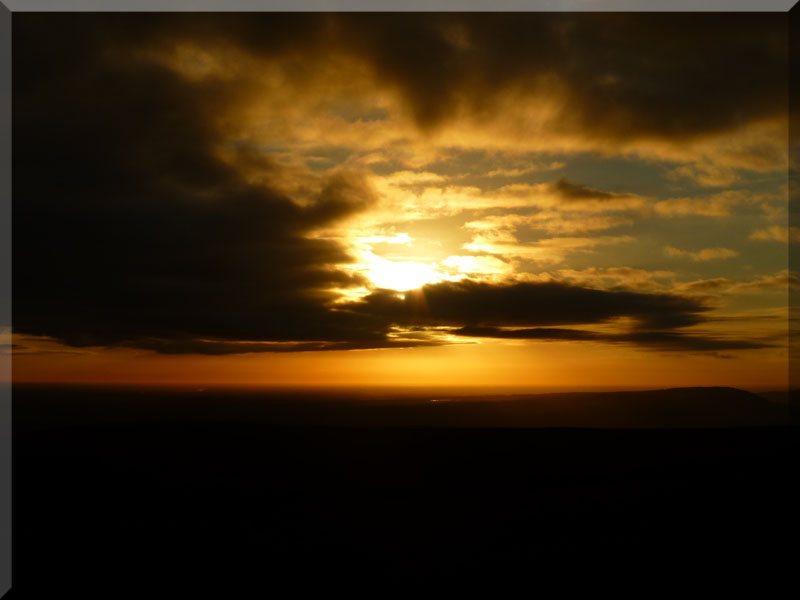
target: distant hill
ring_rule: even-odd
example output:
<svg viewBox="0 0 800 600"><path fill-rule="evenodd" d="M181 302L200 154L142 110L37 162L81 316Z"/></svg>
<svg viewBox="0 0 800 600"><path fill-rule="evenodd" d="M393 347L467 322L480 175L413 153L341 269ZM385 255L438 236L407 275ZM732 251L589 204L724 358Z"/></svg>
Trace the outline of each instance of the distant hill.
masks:
<svg viewBox="0 0 800 600"><path fill-rule="evenodd" d="M392 396L372 397L367 394L346 397L339 393L302 393L211 389L187 391L148 389L33 386L14 386L14 427L24 429L125 422L158 421L183 422L197 421L262 423L276 425L368 427L491 427L669 428L680 427L739 427L789 424L790 404L738 389L726 387L695 387L641 391L558 393L522 395L430 396L408 396L399 391Z"/></svg>
<svg viewBox="0 0 800 600"><path fill-rule="evenodd" d="M614 428L729 427L783 425L788 424L788 407L747 391L725 387L695 387L640 391L561 393L488 397L466 397L438 398L427 407L408 407L386 406L374 408L375 413L383 413L380 420L385 423L450 426L491 427L591 427Z"/></svg>
<svg viewBox="0 0 800 600"><path fill-rule="evenodd" d="M528 410L522 410L529 418L546 417L541 413L551 409L547 417L572 421L574 426L607 427L706 427L771 425L788 424L788 414L786 407L767 400L754 393L730 387L693 387L629 392L556 394L528 397L519 401ZM558 402L557 409L550 408Z"/></svg>

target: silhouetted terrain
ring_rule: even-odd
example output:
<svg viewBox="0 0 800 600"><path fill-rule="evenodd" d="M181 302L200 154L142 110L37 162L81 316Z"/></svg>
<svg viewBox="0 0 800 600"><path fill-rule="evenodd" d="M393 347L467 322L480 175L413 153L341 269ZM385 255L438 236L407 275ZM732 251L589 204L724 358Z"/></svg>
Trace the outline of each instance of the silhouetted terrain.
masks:
<svg viewBox="0 0 800 600"><path fill-rule="evenodd" d="M253 586L253 593L222 592L228 598L293 597L305 590L372 589L372 596L408 583L533 582L552 577L558 571L585 578L590 569L603 572L607 578L653 573L674 580L698 571L706 577L764 577L764 585L777 581L795 561L785 548L791 529L797 428L786 425L786 405L732 388L461 399L420 397L366 398L16 386L14 390L14 598L52 598L68 589L80 589L80 597L157 597L141 590L164 589L164 576L181 591L175 597L197 597L187 586ZM281 595L278 586L289 582L295 594Z"/></svg>
<svg viewBox="0 0 800 600"><path fill-rule="evenodd" d="M410 393L393 390L379 392L370 390L320 392L239 388L213 388L59 387L43 385L17 385L15 389L15 425L16 429L138 421L168 420L259 423L277 425L304 425L375 427L592 427L619 428L642 427L711 427L787 425L790 407L773 394L766 397L738 389L720 387L611 392L485 395L472 396L420 391Z"/></svg>

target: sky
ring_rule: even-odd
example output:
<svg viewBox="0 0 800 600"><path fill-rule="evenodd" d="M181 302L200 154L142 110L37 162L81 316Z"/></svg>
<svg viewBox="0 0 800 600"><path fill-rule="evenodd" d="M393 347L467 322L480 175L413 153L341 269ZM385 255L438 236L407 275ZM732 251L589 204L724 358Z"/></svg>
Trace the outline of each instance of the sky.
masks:
<svg viewBox="0 0 800 600"><path fill-rule="evenodd" d="M244 14L14 14L13 28L13 329L2 332L4 352L13 352L13 381L124 383L443 386L539 388L712 385L765 388L786 386L788 292L798 281L788 264L788 247L800 234L788 225L787 22L784 14L525 13L441 14Z"/></svg>

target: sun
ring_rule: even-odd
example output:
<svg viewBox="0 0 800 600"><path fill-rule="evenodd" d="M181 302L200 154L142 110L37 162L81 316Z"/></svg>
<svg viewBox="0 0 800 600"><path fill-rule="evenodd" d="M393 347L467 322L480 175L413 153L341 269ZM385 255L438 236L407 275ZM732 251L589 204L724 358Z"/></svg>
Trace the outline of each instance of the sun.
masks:
<svg viewBox="0 0 800 600"><path fill-rule="evenodd" d="M353 253L360 258L356 264L342 265L346 269L354 271L365 277L369 282L368 287L388 289L401 292L417 289L427 284L435 283L454 278L452 274L448 274L452 269L446 268L434 257L429 257L414 251L413 255L403 256L404 252L395 250L400 246L411 249L413 240L407 233L392 234L388 235L382 233L356 237L352 241ZM381 256L373 251L373 244L389 244L393 247L392 256L388 257Z"/></svg>
<svg viewBox="0 0 800 600"><path fill-rule="evenodd" d="M403 261L397 262L384 259L379 259L366 269L365 274L376 287L390 289L402 292L419 288L426 284L438 282L444 280L444 275L436 271L435 267L419 262Z"/></svg>

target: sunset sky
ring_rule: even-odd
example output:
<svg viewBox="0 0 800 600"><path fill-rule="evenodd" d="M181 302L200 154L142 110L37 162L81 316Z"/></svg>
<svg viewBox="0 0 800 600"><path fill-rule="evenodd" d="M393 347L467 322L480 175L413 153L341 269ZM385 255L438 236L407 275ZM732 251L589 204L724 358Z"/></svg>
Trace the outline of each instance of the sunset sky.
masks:
<svg viewBox="0 0 800 600"><path fill-rule="evenodd" d="M15 14L13 18L13 328L13 377L15 381L232 384L550 387L729 385L750 389L786 386L788 289L798 281L788 266L788 244L800 234L787 226L787 26L784 14L280 14Z"/></svg>

